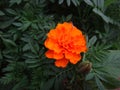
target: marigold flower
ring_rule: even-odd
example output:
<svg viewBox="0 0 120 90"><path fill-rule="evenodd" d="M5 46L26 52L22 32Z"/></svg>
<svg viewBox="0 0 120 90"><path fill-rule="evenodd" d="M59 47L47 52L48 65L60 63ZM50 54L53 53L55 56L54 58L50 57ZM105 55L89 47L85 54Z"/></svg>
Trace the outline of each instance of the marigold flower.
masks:
<svg viewBox="0 0 120 90"><path fill-rule="evenodd" d="M45 52L46 57L55 59L56 61L55 60L55 65L58 67L62 67L62 68L66 67L69 62L73 64L75 64L79 61L81 60L81 56L80 53L82 52L86 52L87 48L86 44L86 40L84 36L80 30L75 27L72 23L65 22L62 24L58 24L55 29L51 29L47 35L47 38L44 43L45 47L49 49L46 53Z"/></svg>

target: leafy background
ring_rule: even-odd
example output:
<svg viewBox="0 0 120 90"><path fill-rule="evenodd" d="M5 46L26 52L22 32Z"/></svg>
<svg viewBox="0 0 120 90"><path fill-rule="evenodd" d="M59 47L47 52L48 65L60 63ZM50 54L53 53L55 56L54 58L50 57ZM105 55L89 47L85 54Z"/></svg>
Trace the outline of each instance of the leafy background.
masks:
<svg viewBox="0 0 120 90"><path fill-rule="evenodd" d="M120 80L119 82L120 74L120 69L119 71L120 65L120 0L0 0L0 81L1 85L0 86L1 90L84 90L101 90L114 89L120 87ZM53 65L54 61L46 58L44 54L46 50L44 46L44 40L46 39L46 35L49 31L51 29L55 27L58 22L71 21L75 24L74 25L83 31L86 36L87 40L87 44L89 49L87 53L83 55L85 56L83 60L88 60L92 63L92 67L91 72L87 74L79 73L81 74L76 74L75 66L71 65L64 69L58 68ZM84 75L84 81L81 80L82 75Z"/></svg>

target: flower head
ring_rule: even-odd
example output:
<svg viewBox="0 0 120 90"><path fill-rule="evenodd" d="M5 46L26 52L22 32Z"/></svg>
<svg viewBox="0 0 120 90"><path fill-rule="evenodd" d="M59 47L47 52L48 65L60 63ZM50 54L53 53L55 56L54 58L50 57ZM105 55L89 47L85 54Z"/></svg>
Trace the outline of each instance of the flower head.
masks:
<svg viewBox="0 0 120 90"><path fill-rule="evenodd" d="M73 64L75 64L79 61L81 60L81 56L80 53L82 52L86 52L87 48L86 44L86 40L84 36L80 30L75 27L72 23L65 22L62 24L58 24L55 29L51 29L47 35L47 38L44 43L45 47L49 49L46 53L45 52L46 57L55 59L56 61L55 60L55 65L58 67L64 67L62 68L66 67L69 62Z"/></svg>

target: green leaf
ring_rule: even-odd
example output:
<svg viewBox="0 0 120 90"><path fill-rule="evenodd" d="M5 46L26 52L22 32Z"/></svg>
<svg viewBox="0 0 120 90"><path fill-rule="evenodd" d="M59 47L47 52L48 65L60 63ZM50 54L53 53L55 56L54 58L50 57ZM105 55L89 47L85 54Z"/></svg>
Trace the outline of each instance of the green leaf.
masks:
<svg viewBox="0 0 120 90"><path fill-rule="evenodd" d="M25 46L24 44L23 51L25 51L30 50L30 46L31 45L27 44Z"/></svg>
<svg viewBox="0 0 120 90"><path fill-rule="evenodd" d="M92 1L90 0L84 0L84 2L91 6L94 6Z"/></svg>
<svg viewBox="0 0 120 90"><path fill-rule="evenodd" d="M13 77L12 73L7 73L6 75L5 73L5 77L4 75L1 79L0 77L0 82L5 85L10 83L13 79Z"/></svg>
<svg viewBox="0 0 120 90"><path fill-rule="evenodd" d="M39 30L38 25L36 23L32 23L31 27L34 29Z"/></svg>
<svg viewBox="0 0 120 90"><path fill-rule="evenodd" d="M16 43L13 41L9 39L3 38L2 39L4 44L8 47L9 47L9 45L15 46L16 48Z"/></svg>
<svg viewBox="0 0 120 90"><path fill-rule="evenodd" d="M23 31L27 30L28 28L32 23L29 21L24 21L23 24L19 29Z"/></svg>
<svg viewBox="0 0 120 90"><path fill-rule="evenodd" d="M113 3L114 3L118 0L105 0L105 6L107 7Z"/></svg>
<svg viewBox="0 0 120 90"><path fill-rule="evenodd" d="M66 17L66 21L70 21L72 17L72 14L71 14Z"/></svg>
<svg viewBox="0 0 120 90"><path fill-rule="evenodd" d="M96 7L102 10L103 12L104 8L104 0L92 0L95 5L95 7Z"/></svg>
<svg viewBox="0 0 120 90"><path fill-rule="evenodd" d="M97 76L95 76L95 80L97 85L99 89L100 90L106 90L104 86Z"/></svg>
<svg viewBox="0 0 120 90"><path fill-rule="evenodd" d="M108 86L108 89L113 89L120 88L120 80L117 79L107 75L108 76L102 76L107 80L105 80L104 84L107 88ZM107 81L107 82L106 83L106 81Z"/></svg>
<svg viewBox="0 0 120 90"><path fill-rule="evenodd" d="M13 15L16 15L17 14L15 10L9 8L5 10L7 11L7 12Z"/></svg>
<svg viewBox="0 0 120 90"><path fill-rule="evenodd" d="M39 64L36 64L32 65L28 65L29 68L35 68L39 66Z"/></svg>
<svg viewBox="0 0 120 90"><path fill-rule="evenodd" d="M105 70L109 72L109 75L114 75L112 76L118 78L120 74L119 67L120 69L120 50L112 50L112 52L111 50L109 54L108 52L108 58L107 59L103 64L104 68L105 66L107 70ZM111 70L110 71L110 69L111 69Z"/></svg>
<svg viewBox="0 0 120 90"><path fill-rule="evenodd" d="M13 22L12 24L18 27L22 26L22 23L18 22Z"/></svg>
<svg viewBox="0 0 120 90"><path fill-rule="evenodd" d="M26 57L32 59L39 58L39 55L37 55L31 52L26 52L25 54L24 52L24 57Z"/></svg>
<svg viewBox="0 0 120 90"><path fill-rule="evenodd" d="M104 1L106 0L98 0L98 5L103 12L104 10Z"/></svg>
<svg viewBox="0 0 120 90"><path fill-rule="evenodd" d="M104 0L93 0L93 2L89 0L84 0L84 2L93 7L93 12L97 14L107 23L116 24L114 25L120 26L120 23L114 20L107 16L103 13L105 9L104 6ZM107 0L105 0L105 1L106 1Z"/></svg>
<svg viewBox="0 0 120 90"><path fill-rule="evenodd" d="M0 60L3 58L1 49L0 52Z"/></svg>
<svg viewBox="0 0 120 90"><path fill-rule="evenodd" d="M24 89L27 84L27 77L23 77L20 82L15 85L12 89L13 90L21 90L21 88Z"/></svg>
<svg viewBox="0 0 120 90"><path fill-rule="evenodd" d="M56 78L54 84L54 89L56 90L60 90L60 86L61 80L58 78Z"/></svg>
<svg viewBox="0 0 120 90"><path fill-rule="evenodd" d="M0 22L0 29L4 29L8 27L13 23L15 19L9 19L11 20L7 20L3 22Z"/></svg>
<svg viewBox="0 0 120 90"><path fill-rule="evenodd" d="M8 67L3 68L3 72L10 72L14 70L14 64L13 63L8 65L6 66Z"/></svg>
<svg viewBox="0 0 120 90"><path fill-rule="evenodd" d="M37 52L39 49L39 48L38 44L33 44L33 42L29 41L29 46L31 50L33 53L37 54Z"/></svg>
<svg viewBox="0 0 120 90"><path fill-rule="evenodd" d="M89 80L93 79L95 75L93 74L95 73L90 72L90 73L86 75L85 80Z"/></svg>
<svg viewBox="0 0 120 90"><path fill-rule="evenodd" d="M77 0L71 0L75 6L79 5L79 1Z"/></svg>
<svg viewBox="0 0 120 90"><path fill-rule="evenodd" d="M94 36L88 41L88 47L90 47L95 44L96 40L97 42L97 38L98 37Z"/></svg>
<svg viewBox="0 0 120 90"><path fill-rule="evenodd" d="M64 0L59 0L59 2L57 3L62 4Z"/></svg>
<svg viewBox="0 0 120 90"><path fill-rule="evenodd" d="M107 23L111 22L111 19L105 15L104 16L103 12L96 8L94 8L93 11L100 16L101 16L102 19Z"/></svg>
<svg viewBox="0 0 120 90"><path fill-rule="evenodd" d="M10 0L11 5L12 4L16 4L15 3L19 4L23 1L21 0Z"/></svg>
<svg viewBox="0 0 120 90"><path fill-rule="evenodd" d="M67 0L67 5L70 6L71 2L70 0Z"/></svg>
<svg viewBox="0 0 120 90"><path fill-rule="evenodd" d="M115 21L109 17L105 15L102 11L97 8L94 8L93 11L94 12L100 16L106 23L109 23L114 24L120 26L120 23Z"/></svg>
<svg viewBox="0 0 120 90"><path fill-rule="evenodd" d="M45 82L43 86L40 90L50 90L53 86L55 79L56 78L52 78L50 79L46 82Z"/></svg>
<svg viewBox="0 0 120 90"><path fill-rule="evenodd" d="M39 62L38 59L27 59L25 62L25 63L30 64L37 64Z"/></svg>
<svg viewBox="0 0 120 90"><path fill-rule="evenodd" d="M0 10L0 16L2 16L6 14L4 12Z"/></svg>
<svg viewBox="0 0 120 90"><path fill-rule="evenodd" d="M53 3L55 3L55 0L49 0Z"/></svg>
<svg viewBox="0 0 120 90"><path fill-rule="evenodd" d="M112 75L106 75L108 74L104 75L106 74L102 75L103 74L97 74L97 77L101 80L105 87L108 87L106 88L112 90L119 87L120 85L120 81L117 77L117 79L111 76Z"/></svg>
<svg viewBox="0 0 120 90"><path fill-rule="evenodd" d="M99 80L96 79L97 84L100 89L101 90L103 89L99 87L103 87L102 86L102 84L106 86L107 88L111 88L109 87L112 86L110 87L114 89L120 86L120 81L118 81L118 79L120 76L120 69L119 71L120 65L120 50L111 50L111 51L107 53L105 57L101 58L100 62L95 63L95 65L99 66L98 67L94 67L93 65L93 70L96 76L96 78L97 78L101 79ZM117 82L117 84L116 84L112 82ZM99 85L100 83L100 86Z"/></svg>

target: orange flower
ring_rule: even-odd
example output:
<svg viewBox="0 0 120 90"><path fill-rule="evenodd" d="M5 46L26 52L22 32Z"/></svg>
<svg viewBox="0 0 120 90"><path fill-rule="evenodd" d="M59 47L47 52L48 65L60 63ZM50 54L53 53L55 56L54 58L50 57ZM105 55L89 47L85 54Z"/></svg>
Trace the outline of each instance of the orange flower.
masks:
<svg viewBox="0 0 120 90"><path fill-rule="evenodd" d="M65 22L62 24L58 24L55 29L51 29L49 33L47 34L47 38L44 43L45 47L49 49L46 53L45 52L46 57L55 59L56 61L55 60L55 65L58 67L64 67L62 68L66 67L69 62L73 64L75 64L79 61L81 60L81 56L80 53L82 52L86 52L87 48L86 45L86 41L84 36L81 31L74 26L72 25L74 24Z"/></svg>

